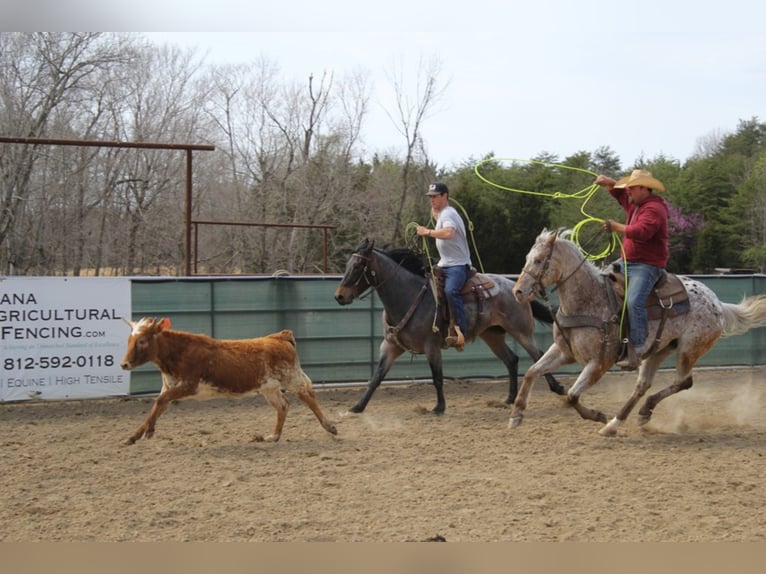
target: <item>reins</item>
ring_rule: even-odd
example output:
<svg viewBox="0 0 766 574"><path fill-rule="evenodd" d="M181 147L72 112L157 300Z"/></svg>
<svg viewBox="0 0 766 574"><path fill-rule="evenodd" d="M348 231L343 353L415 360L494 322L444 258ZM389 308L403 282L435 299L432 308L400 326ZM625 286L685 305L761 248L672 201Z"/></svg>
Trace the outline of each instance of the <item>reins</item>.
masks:
<svg viewBox="0 0 766 574"><path fill-rule="evenodd" d="M399 333L408 323L422 300L430 282L426 281L422 286L402 318L395 326L388 324L385 325L387 335L392 337L395 343L401 348L409 351L400 341L398 337ZM369 266L373 258L354 252L351 256L363 260L365 264L361 274L352 287L357 287L364 277L369 286L369 290L355 297L360 300L364 299L383 285L389 279L387 279L376 284L377 278L377 272ZM402 268L402 263L398 262L396 266Z"/></svg>
<svg viewBox="0 0 766 574"><path fill-rule="evenodd" d="M603 219L589 215L586 211L586 207L590 200L594 197L600 186L593 183L573 193L569 194L558 192L538 192L507 187L492 181L480 173L480 169L485 163L508 161L529 163L551 168L575 171L591 176L595 179L598 175L589 170L572 166L535 160L527 160L512 158L490 158L477 162L474 168L474 173L484 182L496 188L511 192L547 197L554 199L576 199L583 200L579 212L586 217L572 227L571 239L578 247L585 258L580 262L580 266L586 261L596 261L605 259L609 254L618 251L624 261L624 251L619 233L613 232L608 232L609 239L606 247L600 253L592 253L581 242L580 233L587 224L596 223L600 226L604 223ZM627 311L627 297L623 302L622 310L620 316L620 333ZM627 268L624 272L625 282L625 289L627 290ZM579 268L579 265L570 275L574 274ZM558 284L552 289L553 293L558 287ZM566 281L569 276L558 283Z"/></svg>

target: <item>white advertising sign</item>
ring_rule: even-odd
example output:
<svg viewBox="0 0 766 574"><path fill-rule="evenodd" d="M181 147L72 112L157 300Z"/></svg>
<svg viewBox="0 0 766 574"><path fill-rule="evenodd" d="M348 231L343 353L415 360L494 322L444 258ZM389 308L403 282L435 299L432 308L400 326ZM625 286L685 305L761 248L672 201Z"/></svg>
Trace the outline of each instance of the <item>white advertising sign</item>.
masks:
<svg viewBox="0 0 766 574"><path fill-rule="evenodd" d="M126 278L42 277L0 277L0 401L14 401L34 399L57 399L94 398L130 394L130 372L122 371L119 364L125 351L129 329L122 319L131 317L131 281Z"/></svg>

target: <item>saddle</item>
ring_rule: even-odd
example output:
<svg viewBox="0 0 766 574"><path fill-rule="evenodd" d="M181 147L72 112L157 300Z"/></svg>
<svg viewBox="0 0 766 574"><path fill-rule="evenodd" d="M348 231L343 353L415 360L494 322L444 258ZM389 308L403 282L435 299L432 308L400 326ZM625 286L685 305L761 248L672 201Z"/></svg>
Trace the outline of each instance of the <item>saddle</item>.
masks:
<svg viewBox="0 0 766 574"><path fill-rule="evenodd" d="M684 314L689 311L689 300L687 290L679 277L662 269L662 274L650 293L645 304L649 320L661 319L664 314L665 318ZM621 306L625 296L625 275L613 267L607 274L612 289Z"/></svg>
<svg viewBox="0 0 766 574"><path fill-rule="evenodd" d="M469 303L474 301L477 303L479 315L483 312L483 303L497 294L498 289L494 281L484 274L480 273L473 267L470 267L469 275L461 291L461 295L464 302ZM445 282L443 270L436 266L432 269L437 290L438 300L438 313L443 325L450 325L452 320L451 314L445 291Z"/></svg>
<svg viewBox="0 0 766 574"><path fill-rule="evenodd" d="M653 353L661 339L665 324L667 319L687 313L691 307L686 288L679 277L662 269L662 273L646 300L645 306L649 320L659 320L659 324L652 343L646 354ZM625 276L615 264L607 275L607 284L612 286L611 291L617 300L617 308L622 307L625 295ZM623 346L623 352L629 359L626 365L621 365L623 369L634 370L638 364L638 359L635 355L632 345ZM629 329L629 320L627 314L620 335L622 341L626 340Z"/></svg>

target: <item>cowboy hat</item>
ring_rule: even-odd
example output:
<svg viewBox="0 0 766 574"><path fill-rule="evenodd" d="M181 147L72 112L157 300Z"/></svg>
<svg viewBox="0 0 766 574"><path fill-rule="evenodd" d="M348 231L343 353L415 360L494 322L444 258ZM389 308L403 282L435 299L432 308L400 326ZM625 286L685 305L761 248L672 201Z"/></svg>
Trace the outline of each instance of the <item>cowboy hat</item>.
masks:
<svg viewBox="0 0 766 574"><path fill-rule="evenodd" d="M639 186L645 187L662 192L666 191L663 183L652 176L651 172L644 170L636 169L631 172L631 174L620 179L615 183L614 188L620 189L628 187Z"/></svg>

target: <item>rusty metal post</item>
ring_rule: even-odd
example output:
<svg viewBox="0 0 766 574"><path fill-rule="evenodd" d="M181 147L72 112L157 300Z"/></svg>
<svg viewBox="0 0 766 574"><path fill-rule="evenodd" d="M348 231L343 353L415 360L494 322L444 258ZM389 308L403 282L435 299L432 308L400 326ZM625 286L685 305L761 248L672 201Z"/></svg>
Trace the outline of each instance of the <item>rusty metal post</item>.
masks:
<svg viewBox="0 0 766 574"><path fill-rule="evenodd" d="M186 165L186 198L185 221L185 276L191 276L191 230L192 208L192 151L187 148L186 153L187 158Z"/></svg>

